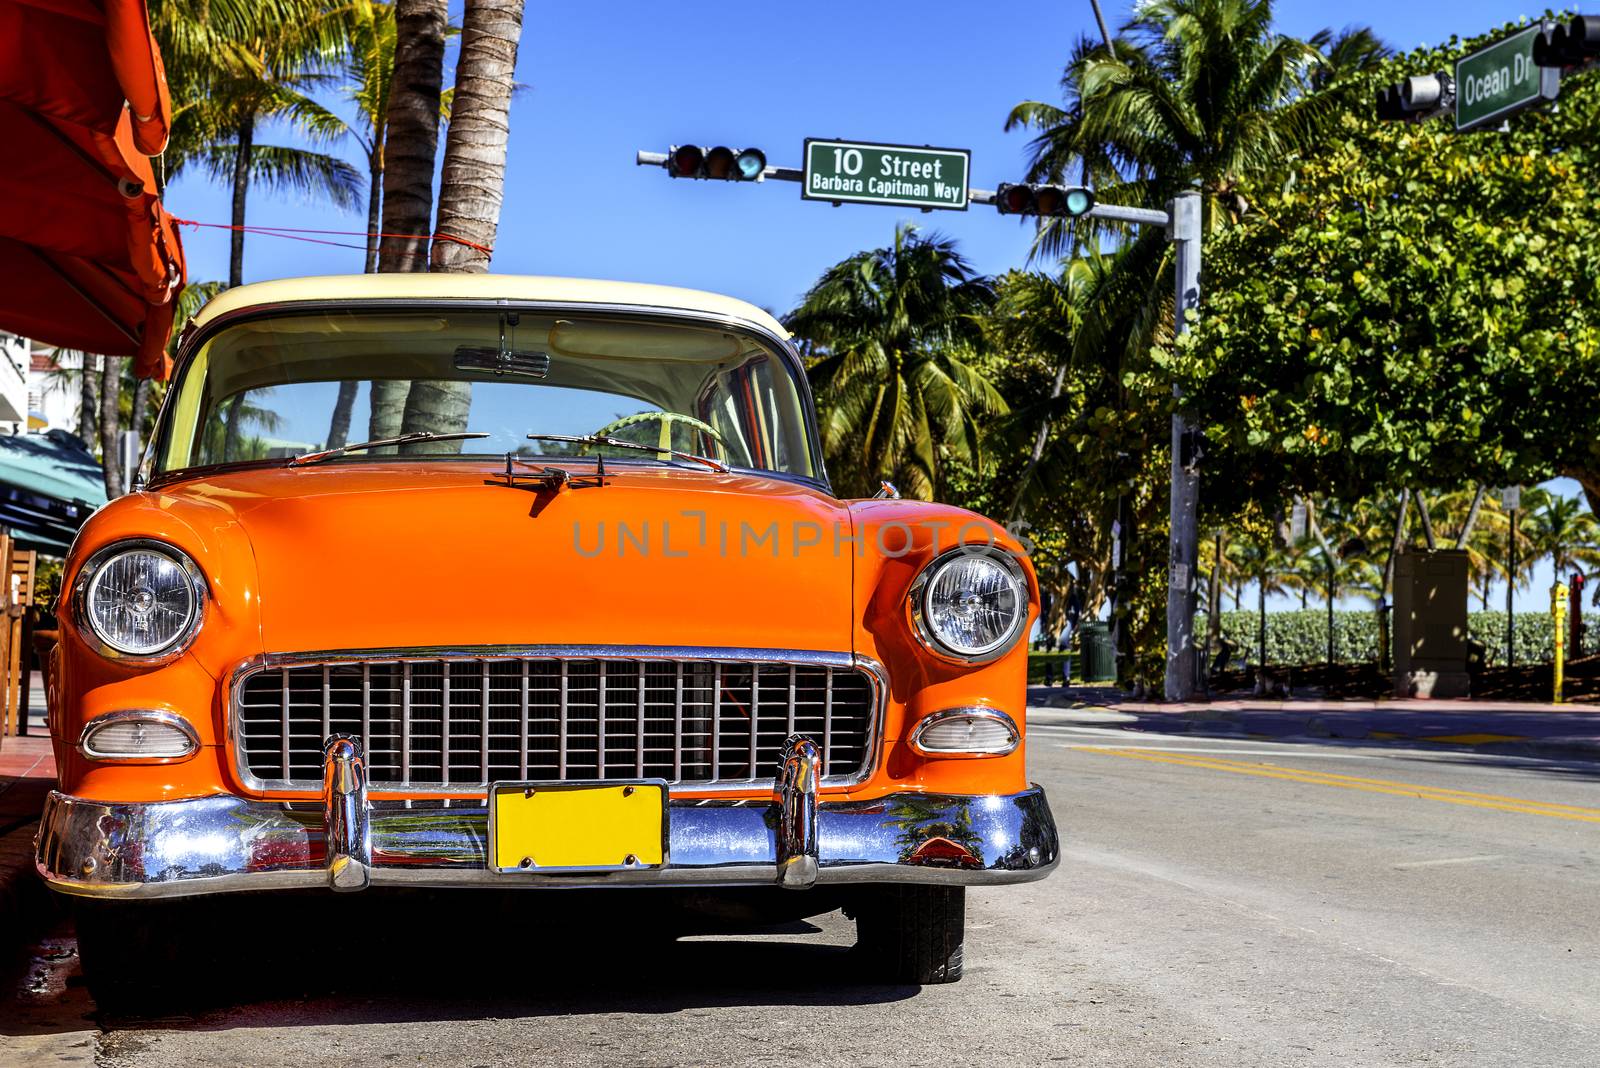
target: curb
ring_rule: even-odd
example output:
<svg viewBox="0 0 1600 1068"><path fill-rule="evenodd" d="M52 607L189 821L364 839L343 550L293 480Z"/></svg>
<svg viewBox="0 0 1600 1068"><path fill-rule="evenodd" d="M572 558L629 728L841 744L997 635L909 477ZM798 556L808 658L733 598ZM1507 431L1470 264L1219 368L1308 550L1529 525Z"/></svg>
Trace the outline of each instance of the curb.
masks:
<svg viewBox="0 0 1600 1068"><path fill-rule="evenodd" d="M1363 717L1359 713L1331 716L1324 710L1291 711L1280 708L1255 712L1251 710L1193 708L1168 712L1134 711L1072 698L1069 693L1038 694L1037 690L1029 695L1030 708L1097 713L1121 711L1126 718L1122 728L1136 734L1141 731L1233 739L1254 738L1266 741L1304 742L1336 740L1380 747L1407 747L1443 751L1466 751L1546 760L1600 763L1600 727L1591 734L1526 734L1528 724L1496 719L1495 711L1487 708L1469 720L1451 725L1447 734L1437 720L1412 732L1391 713ZM1275 717L1275 722L1260 723L1263 714ZM1588 728L1589 722L1562 726Z"/></svg>

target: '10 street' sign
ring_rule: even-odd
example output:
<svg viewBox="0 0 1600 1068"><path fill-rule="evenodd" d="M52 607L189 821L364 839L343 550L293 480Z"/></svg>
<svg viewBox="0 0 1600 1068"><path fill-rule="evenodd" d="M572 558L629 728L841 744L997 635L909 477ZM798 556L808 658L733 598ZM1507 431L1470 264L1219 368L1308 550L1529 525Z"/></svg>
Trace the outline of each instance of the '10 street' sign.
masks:
<svg viewBox="0 0 1600 1068"><path fill-rule="evenodd" d="M1532 57L1533 41L1541 26L1537 24L1459 60L1455 66L1456 130L1463 131L1495 123L1511 113L1538 102L1557 99L1561 74L1557 68L1542 68L1534 64Z"/></svg>
<svg viewBox="0 0 1600 1068"><path fill-rule="evenodd" d="M809 139L805 140L803 197L812 199L960 210L967 209L970 151L963 150Z"/></svg>

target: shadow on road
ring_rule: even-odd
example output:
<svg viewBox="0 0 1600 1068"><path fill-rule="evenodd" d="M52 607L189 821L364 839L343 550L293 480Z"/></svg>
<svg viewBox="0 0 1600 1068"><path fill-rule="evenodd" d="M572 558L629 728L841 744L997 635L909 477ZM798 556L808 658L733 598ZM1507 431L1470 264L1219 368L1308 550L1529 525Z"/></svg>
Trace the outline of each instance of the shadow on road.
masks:
<svg viewBox="0 0 1600 1068"><path fill-rule="evenodd" d="M238 1027L280 1027L609 1014L665 1014L702 1008L882 1004L913 997L920 987L876 984L850 945L854 926L838 914L762 928L752 940L702 916L680 941L672 936L683 929L684 912L631 891L454 892L371 890L361 894L291 893L168 902L150 913L151 921L181 928L172 960L150 964L150 986L132 1003L100 1005L97 1018L102 1028L223 1031ZM82 979L69 974L62 985L77 989L78 1009L48 1027L49 1013L30 1012L26 1021L0 1010L0 1035L83 1028Z"/></svg>

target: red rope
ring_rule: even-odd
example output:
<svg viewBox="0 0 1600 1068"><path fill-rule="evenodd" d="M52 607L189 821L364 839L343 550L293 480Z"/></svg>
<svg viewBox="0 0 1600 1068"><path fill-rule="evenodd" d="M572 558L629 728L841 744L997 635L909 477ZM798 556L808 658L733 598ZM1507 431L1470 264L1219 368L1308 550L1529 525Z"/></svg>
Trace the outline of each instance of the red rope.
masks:
<svg viewBox="0 0 1600 1068"><path fill-rule="evenodd" d="M278 237L337 247L363 250L366 246L323 240L318 238L299 236L309 234L428 240L430 235L379 232L309 229L247 225L217 224L173 217L173 221L180 226L218 229ZM430 236L432 240L453 242L492 256L492 248L449 234L437 232Z"/></svg>

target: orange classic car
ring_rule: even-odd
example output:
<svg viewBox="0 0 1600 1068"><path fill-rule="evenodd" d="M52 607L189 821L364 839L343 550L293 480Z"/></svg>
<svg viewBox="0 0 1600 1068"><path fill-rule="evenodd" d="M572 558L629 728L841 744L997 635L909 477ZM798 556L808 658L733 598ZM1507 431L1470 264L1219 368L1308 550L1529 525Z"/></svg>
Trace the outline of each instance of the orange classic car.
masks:
<svg viewBox="0 0 1600 1068"><path fill-rule="evenodd" d="M793 919L843 909L856 920L862 953L896 982L945 983L961 976L965 886L1038 880L1058 863L1058 835L1043 793L1026 779L1023 743L1026 641L1039 597L1024 547L1001 526L961 509L901 499L889 484L873 499L841 500L829 490L805 368L782 327L758 308L720 296L655 286L506 276L370 275L268 282L224 292L187 328L137 487L86 522L67 561L48 703L61 781L42 816L36 867L54 889L86 900L79 941L91 985L135 977L149 962L127 948L159 899L246 891L355 892L369 887L694 889L696 896L741 895L755 917Z"/></svg>

